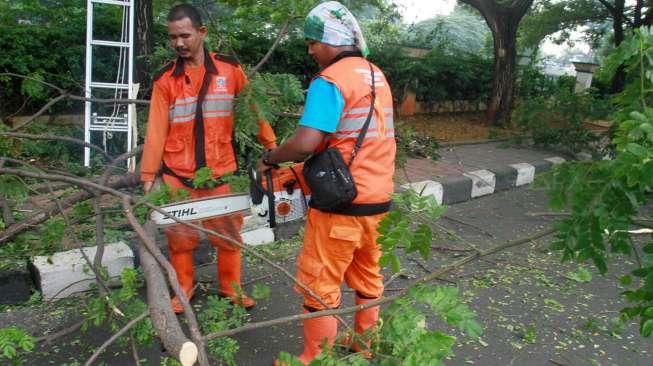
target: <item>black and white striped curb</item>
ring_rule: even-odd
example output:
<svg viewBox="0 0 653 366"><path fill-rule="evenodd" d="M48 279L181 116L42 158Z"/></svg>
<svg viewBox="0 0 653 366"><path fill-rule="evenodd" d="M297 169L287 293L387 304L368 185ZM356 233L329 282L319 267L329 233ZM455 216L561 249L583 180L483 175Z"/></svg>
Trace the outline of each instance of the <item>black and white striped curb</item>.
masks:
<svg viewBox="0 0 653 366"><path fill-rule="evenodd" d="M476 198L492 194L496 192L530 184L538 173L550 170L555 165L565 162L565 158L557 157L552 157L530 163L517 163L490 170L486 169L478 170L454 176L446 176L437 180L429 180L401 185L402 190L411 188L425 195L433 195L438 203L448 205L467 201Z"/></svg>

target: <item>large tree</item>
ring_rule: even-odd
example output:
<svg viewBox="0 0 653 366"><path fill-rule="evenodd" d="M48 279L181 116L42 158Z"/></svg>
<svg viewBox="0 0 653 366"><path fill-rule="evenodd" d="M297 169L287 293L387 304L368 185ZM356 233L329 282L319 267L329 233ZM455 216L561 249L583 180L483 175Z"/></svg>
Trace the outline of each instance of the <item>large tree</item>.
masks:
<svg viewBox="0 0 653 366"><path fill-rule="evenodd" d="M525 46L536 46L547 36L561 32L555 41L560 42L567 40L572 31L582 26L587 26L586 38L596 48L611 26L612 43L614 47L618 47L623 41L629 32L642 26L651 26L653 19L653 0L638 0L630 2L623 0L538 0L529 14L524 20L523 31L521 35ZM625 82L625 73L623 68L619 68L612 81L612 91L616 93L622 90Z"/></svg>
<svg viewBox="0 0 653 366"><path fill-rule="evenodd" d="M520 22L533 3L533 0L462 0L460 1L471 6L480 12L492 32L494 44L494 77L491 97L488 103L486 115L488 125L497 125L509 120L513 97L516 61L517 33Z"/></svg>

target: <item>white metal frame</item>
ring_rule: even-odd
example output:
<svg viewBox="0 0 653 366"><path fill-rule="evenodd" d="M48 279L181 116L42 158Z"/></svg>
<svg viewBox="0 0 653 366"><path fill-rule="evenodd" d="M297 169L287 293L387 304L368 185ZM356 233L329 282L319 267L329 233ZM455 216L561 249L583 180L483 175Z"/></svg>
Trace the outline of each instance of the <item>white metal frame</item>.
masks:
<svg viewBox="0 0 653 366"><path fill-rule="evenodd" d="M115 0L87 0L86 49L85 98L93 98L93 89L102 89L127 90L128 99L136 99L137 88L134 88L133 76L134 64L134 0L119 1ZM129 13L128 28L128 42L122 42L99 40L93 39L93 18L94 4L104 4L120 6L128 8ZM93 57L93 46L114 47L127 49L127 65L122 65L127 67L127 83L114 83L94 82L92 73ZM127 107L127 114L122 117L102 117L92 112L93 102L86 100L85 105L85 142L91 143L91 131L116 132L122 132L127 133L127 151L131 151L135 145L133 128L136 124L136 113L132 103ZM87 147L84 150L84 166L90 166L91 149ZM133 169L135 159L130 159L128 163L130 170Z"/></svg>

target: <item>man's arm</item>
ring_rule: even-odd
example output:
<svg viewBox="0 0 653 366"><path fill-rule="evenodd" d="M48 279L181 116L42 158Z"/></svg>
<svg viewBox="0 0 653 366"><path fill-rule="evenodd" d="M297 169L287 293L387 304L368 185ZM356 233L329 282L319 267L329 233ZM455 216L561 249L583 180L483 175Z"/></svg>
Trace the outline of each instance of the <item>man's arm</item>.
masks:
<svg viewBox="0 0 653 366"><path fill-rule="evenodd" d="M316 150L327 135L336 131L344 106L343 96L334 84L322 78L316 78L309 87L304 111L297 130L293 135L278 148L271 151L267 156L267 163L276 164L287 161L302 161ZM271 167L267 165L261 159L257 165L258 171L265 171Z"/></svg>
<svg viewBox="0 0 653 366"><path fill-rule="evenodd" d="M160 168L164 150L165 142L168 135L169 127L168 115L169 111L169 103L166 91L156 81L153 89L149 113L145 140L141 163L141 174L140 178L143 183L143 188L146 193L150 191L153 185L156 175Z"/></svg>
<svg viewBox="0 0 653 366"><path fill-rule="evenodd" d="M304 160L313 153L324 139L326 133L310 127L299 126L297 131L280 146L269 153L267 162L271 164L276 164L289 161L300 162ZM266 164L260 159L257 164L257 171L262 172L271 168L271 166Z"/></svg>

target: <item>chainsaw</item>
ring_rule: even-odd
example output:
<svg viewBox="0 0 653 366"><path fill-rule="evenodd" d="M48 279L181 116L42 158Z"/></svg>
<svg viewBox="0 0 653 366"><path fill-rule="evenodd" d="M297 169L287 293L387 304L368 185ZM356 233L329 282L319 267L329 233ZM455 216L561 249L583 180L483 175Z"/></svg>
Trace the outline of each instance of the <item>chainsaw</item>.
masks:
<svg viewBox="0 0 653 366"><path fill-rule="evenodd" d="M211 197L182 201L160 206L161 212L155 210L150 214L150 218L155 224L160 226L174 224L176 220L189 222L203 220L226 215L241 214L245 217L245 230L252 230L262 227L274 227L278 224L286 223L302 219L307 214L308 201L311 195L307 193L302 174L303 163L267 170L263 179L253 168L249 168L250 192L246 193L229 194Z"/></svg>

